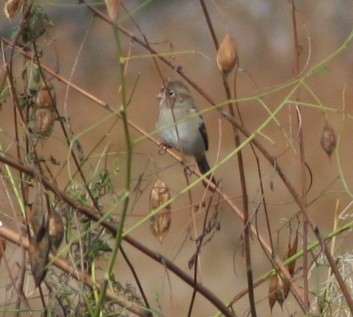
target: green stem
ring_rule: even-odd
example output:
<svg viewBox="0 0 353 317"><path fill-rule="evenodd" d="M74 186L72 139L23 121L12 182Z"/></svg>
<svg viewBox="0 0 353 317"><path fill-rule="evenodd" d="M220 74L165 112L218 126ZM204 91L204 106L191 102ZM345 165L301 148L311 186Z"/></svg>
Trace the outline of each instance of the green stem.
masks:
<svg viewBox="0 0 353 317"><path fill-rule="evenodd" d="M98 317L101 311L110 279L111 278L114 266L123 237L123 231L126 217L129 205L130 197L132 157L132 142L130 137L129 124L127 116L127 109L126 94L124 72L125 68L123 63L122 50L118 28L114 24L114 33L117 45L118 58L119 64L119 73L121 89L121 100L122 104L119 111L123 124L126 146L126 152L127 158L126 167L125 190L125 194L124 201L117 233L115 237L115 244L109 261L107 270L105 274L103 283L94 315L96 317Z"/></svg>

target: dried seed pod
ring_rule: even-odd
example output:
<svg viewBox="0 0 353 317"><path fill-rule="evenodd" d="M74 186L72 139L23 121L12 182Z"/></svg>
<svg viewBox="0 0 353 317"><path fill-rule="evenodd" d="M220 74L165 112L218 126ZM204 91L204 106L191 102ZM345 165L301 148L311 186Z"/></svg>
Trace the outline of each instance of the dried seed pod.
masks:
<svg viewBox="0 0 353 317"><path fill-rule="evenodd" d="M235 42L233 38L227 33L223 40L219 46L217 54L217 65L220 71L226 74L232 71L236 63L238 58L237 47Z"/></svg>
<svg viewBox="0 0 353 317"><path fill-rule="evenodd" d="M275 292L275 297L277 301L280 305L282 307L285 300L284 296L285 288L288 287L288 283L284 282L283 281L280 277L277 276L278 283L277 284L277 288Z"/></svg>
<svg viewBox="0 0 353 317"><path fill-rule="evenodd" d="M275 305L275 304L277 300L276 298L276 294L278 283L278 279L277 275L273 275L275 276L272 276L269 282L269 286L268 297L269 305L272 313L273 306Z"/></svg>
<svg viewBox="0 0 353 317"><path fill-rule="evenodd" d="M35 115L36 120L35 125L35 130L38 135L44 137L49 137L53 129L54 124L55 120L55 116L53 111L47 108L41 108L36 110Z"/></svg>
<svg viewBox="0 0 353 317"><path fill-rule="evenodd" d="M326 123L323 129L321 136L320 142L323 149L329 157L330 157L333 151L335 150L336 146L336 135L334 129L331 127L330 127L328 123Z"/></svg>
<svg viewBox="0 0 353 317"><path fill-rule="evenodd" d="M17 13L19 9L21 4L21 0L9 0L5 2L4 11L5 15L8 19L12 19Z"/></svg>
<svg viewBox="0 0 353 317"><path fill-rule="evenodd" d="M171 206L169 203L162 211L150 218L150 228L154 236L161 241L165 237L169 230L171 222ZM161 180L157 180L151 192L150 197L150 210L151 212L166 203L170 198L170 194L168 186L163 182Z"/></svg>
<svg viewBox="0 0 353 317"><path fill-rule="evenodd" d="M54 255L56 254L60 246L63 239L64 233L64 224L62 218L57 211L53 210L52 210L49 215L48 220L48 233L50 245L50 249Z"/></svg>
<svg viewBox="0 0 353 317"><path fill-rule="evenodd" d="M296 232L296 236L292 245L291 245L289 241L287 252L287 255L285 259L284 260L288 259L293 256L297 253L298 243L298 232ZM294 261L287 265L289 274L290 274L292 278L294 275L296 263L296 261Z"/></svg>
<svg viewBox="0 0 353 317"><path fill-rule="evenodd" d="M48 85L47 86L43 85L43 86L39 91L37 95L37 102L38 108L48 108L52 110L55 106L56 102L56 96L54 88L52 84L48 83Z"/></svg>
<svg viewBox="0 0 353 317"><path fill-rule="evenodd" d="M43 234L39 240L34 236L30 239L28 252L29 256L29 260L34 281L37 288L44 278L46 273L46 267L48 263L49 247L49 241L48 236L46 230L44 235Z"/></svg>

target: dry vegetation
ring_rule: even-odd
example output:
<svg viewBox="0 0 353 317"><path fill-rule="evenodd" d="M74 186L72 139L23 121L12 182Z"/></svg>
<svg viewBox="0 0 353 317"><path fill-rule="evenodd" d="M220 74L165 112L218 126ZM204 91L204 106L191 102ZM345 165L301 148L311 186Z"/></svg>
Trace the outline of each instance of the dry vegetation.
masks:
<svg viewBox="0 0 353 317"><path fill-rule="evenodd" d="M332 41L332 51L323 45L330 37L325 25L310 14L313 7L298 0L282 1L271 17L287 32L278 37L257 20L246 20L246 10L235 1L184 1L178 9L177 1L126 1L52 3L21 0L6 0L3 18L12 25L1 31L0 98L0 311L2 316L289 316L349 316L353 314L352 248L350 243L352 223L351 147L351 75L344 74L351 66L353 31L349 29L341 41ZM179 79L188 86L206 122L210 142L209 157L216 185L198 172L192 159L161 145L155 126L158 114L158 102L154 97L166 78ZM266 54L264 47L253 52L254 60L242 53L267 37L271 34L276 53ZM310 35L312 24L317 26L316 38ZM280 49L282 41L289 43L289 49ZM260 37L254 38L249 24ZM266 6L258 3L259 12Z"/></svg>

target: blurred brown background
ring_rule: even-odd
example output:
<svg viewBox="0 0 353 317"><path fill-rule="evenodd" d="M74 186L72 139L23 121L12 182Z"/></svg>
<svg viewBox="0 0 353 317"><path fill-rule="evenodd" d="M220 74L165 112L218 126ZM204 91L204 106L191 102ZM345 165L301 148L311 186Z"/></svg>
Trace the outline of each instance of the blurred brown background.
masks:
<svg viewBox="0 0 353 317"><path fill-rule="evenodd" d="M224 0L207 2L219 41L228 31L237 41L241 71L237 79L238 98L250 97L293 78L295 61L290 5L288 1L247 1ZM43 60L52 68L59 62L59 74L119 110L119 85L117 48L111 26L96 17L87 9L72 2L57 1L43 5L55 26L49 28ZM182 68L184 72L218 102L226 100L220 75L215 62L215 49L199 1L124 1L127 7L134 14L134 18L153 47L160 53L176 52L171 61ZM125 164L125 144L121 122L117 123L110 132L109 126L114 120L102 121L110 114L83 96L59 83L55 83L59 111L71 118L73 133L78 134L86 155L105 133L107 137L101 142L86 169L88 176L95 169L101 153L108 147L107 167L119 167L116 176L116 190L122 189ZM325 114L320 109L308 106L302 108L306 158L313 175L313 184L308 196L309 212L324 234L331 230L336 202L339 198L342 210L351 199L339 180L335 180L339 174L335 154L329 159L321 149L319 141L325 122ZM353 4L349 1L304 1L295 1L299 40L302 50L300 61L302 69L308 70L337 49L352 31ZM201 282L226 302L246 287L246 273L241 248L242 223L223 203L220 219L221 228L201 251ZM342 115L343 108L350 114L352 110L352 49L350 46L327 65L327 69L307 82L321 104L337 111L327 111L328 121L340 137L338 153L347 185L351 188L352 162L351 117ZM126 55L131 48L131 55L141 57L129 61L126 74L127 92L131 94L134 83L138 80L128 112L129 119L148 132L154 132L159 102L154 98L163 83L149 53L137 44L122 36L123 48ZM173 194L178 193L185 185L185 178L180 165L166 155L160 155L157 147L145 139L139 141L134 148L133 170L135 185L139 176L143 175L142 192L129 216L127 228L148 214L148 198L151 187L158 176L168 183ZM128 253L136 267L151 303L157 308L159 304L166 316L186 316L192 290L175 277L133 249L127 247ZM172 259L188 272L187 262L195 251L195 243L188 238L191 221L188 195L184 195L173 203L173 220L171 230L161 245L151 234L146 223L131 234L153 249ZM257 138L273 156L279 156L279 162L297 189L301 193L300 166L295 111L286 105L277 116L280 126L272 121L262 132L268 137ZM286 221L299 211L276 173L260 155L273 237L281 227L277 252L281 256L287 243L288 229ZM209 160L213 165L217 158L222 159L234 148L231 126L219 117L215 110L204 115L210 140ZM217 169L216 177L223 180L223 189L241 209L241 199L236 157ZM256 162L250 149L247 145L244 150L251 213L258 206L260 196ZM239 103L244 122L248 130L255 131L269 115L258 101ZM53 135L42 147L43 155L52 154L64 163L67 158L67 149L57 124ZM10 152L14 149L11 101L9 97L0 114L2 137ZM252 242L255 279L268 271L271 267L254 237ZM266 295L268 287L266 282L255 291L260 316L270 316ZM262 99L273 112L289 91L285 89L267 96ZM197 296L194 316L209 316L214 314L214 307ZM9 37L18 20L8 21L1 12L0 24L1 36ZM123 283L132 280L129 270L120 261L115 273ZM248 302L246 296L233 307L239 316L247 315ZM302 86L299 99L318 106L318 101ZM141 38L134 25L122 10L122 25ZM285 316L299 310L291 296L284 306ZM195 101L201 110L211 106L199 95L193 91ZM258 215L260 233L267 237L262 208ZM177 74L159 62L164 77L178 78ZM4 207L0 215L7 222L14 217L9 207ZM66 184L68 170L61 171L57 166L59 184ZM202 197L203 190L201 186L192 191L195 205ZM197 232L201 229L204 213L196 214ZM341 241L339 252L351 252L351 246ZM320 288L320 279L314 278L311 285L313 290ZM283 316L282 310L276 305L272 316ZM111 201L107 199L105 207L109 210ZM141 136L132 130L133 139ZM2 198L4 205L9 206L7 198ZM119 205L113 212L119 215ZM1 281L6 278L1 271ZM291 150L289 141L295 146ZM179 52L190 51L187 55Z"/></svg>

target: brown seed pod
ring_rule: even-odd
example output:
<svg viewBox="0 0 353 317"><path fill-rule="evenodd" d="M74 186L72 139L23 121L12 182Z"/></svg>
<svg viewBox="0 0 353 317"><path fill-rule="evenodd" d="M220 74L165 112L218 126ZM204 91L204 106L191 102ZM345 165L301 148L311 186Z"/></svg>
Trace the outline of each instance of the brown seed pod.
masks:
<svg viewBox="0 0 353 317"><path fill-rule="evenodd" d="M55 120L55 116L53 111L47 108L41 108L36 110L35 115L36 120L35 129L36 133L40 136L45 137L49 137L53 129L54 124Z"/></svg>
<svg viewBox="0 0 353 317"><path fill-rule="evenodd" d="M20 0L9 0L5 2L4 11L5 15L8 19L12 19L17 13L18 12L22 1Z"/></svg>
<svg viewBox="0 0 353 317"><path fill-rule="evenodd" d="M52 210L49 215L48 220L48 233L50 245L50 249L54 255L56 254L60 246L63 239L64 233L64 224L62 218L57 211L53 210Z"/></svg>
<svg viewBox="0 0 353 317"><path fill-rule="evenodd" d="M157 214L151 217L150 222L150 228L154 236L161 241L162 241L168 232L170 227L171 221L171 206L169 203L164 209ZM150 210L151 212L166 203L170 198L170 194L168 186L163 182L161 180L157 180L151 192L150 197Z"/></svg>
<svg viewBox="0 0 353 317"><path fill-rule="evenodd" d="M226 74L232 71L236 63L238 58L237 47L235 42L233 38L227 33L223 40L219 46L217 54L217 65L220 71Z"/></svg>
<svg viewBox="0 0 353 317"><path fill-rule="evenodd" d="M49 241L48 236L46 230L45 233L38 239L34 236L30 239L28 252L29 256L29 260L34 281L37 288L44 278L46 273L46 267L48 263L49 247Z"/></svg>
<svg viewBox="0 0 353 317"><path fill-rule="evenodd" d="M48 108L52 110L55 106L56 102L56 96L54 88L52 84L48 83L48 85L47 86L43 85L43 86L39 91L37 95L37 102L38 108Z"/></svg>
<svg viewBox="0 0 353 317"><path fill-rule="evenodd" d="M276 293L278 285L278 277L279 276L275 275L274 276L273 275L269 281L269 286L268 297L269 305L272 313L273 306L275 305L275 304L277 300L276 297Z"/></svg>
<svg viewBox="0 0 353 317"><path fill-rule="evenodd" d="M327 123L326 123L323 129L321 136L320 142L323 149L329 157L330 157L333 151L335 150L336 146L336 135L334 129Z"/></svg>
<svg viewBox="0 0 353 317"><path fill-rule="evenodd" d="M278 282L277 288L275 292L275 297L277 301L280 305L282 307L285 300L284 295L284 293L286 289L287 286L288 288L288 283L283 281L280 277L277 276Z"/></svg>

